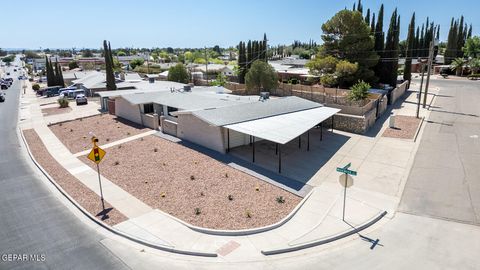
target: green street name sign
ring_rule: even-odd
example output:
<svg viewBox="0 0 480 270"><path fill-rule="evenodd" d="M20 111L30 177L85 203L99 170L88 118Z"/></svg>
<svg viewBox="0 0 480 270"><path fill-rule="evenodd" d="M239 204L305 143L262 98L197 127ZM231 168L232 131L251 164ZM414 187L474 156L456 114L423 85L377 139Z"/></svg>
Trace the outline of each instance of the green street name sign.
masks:
<svg viewBox="0 0 480 270"><path fill-rule="evenodd" d="M351 166L351 163L350 163L348 164L342 168L343 167L337 167L336 170L338 172L344 173L350 175L356 176L357 174L357 172L352 170L347 169Z"/></svg>

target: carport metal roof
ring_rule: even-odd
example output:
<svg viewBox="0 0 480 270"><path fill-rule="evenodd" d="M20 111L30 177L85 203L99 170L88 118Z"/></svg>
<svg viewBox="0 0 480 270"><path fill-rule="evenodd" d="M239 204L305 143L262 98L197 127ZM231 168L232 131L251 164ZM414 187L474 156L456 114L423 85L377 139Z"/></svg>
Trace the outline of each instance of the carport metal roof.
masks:
<svg viewBox="0 0 480 270"><path fill-rule="evenodd" d="M340 109L325 107L319 107L317 108L309 109L290 113L273 116L255 120L238 123L224 126L226 128L256 137L281 144L285 144L301 135L313 127L339 112Z"/></svg>

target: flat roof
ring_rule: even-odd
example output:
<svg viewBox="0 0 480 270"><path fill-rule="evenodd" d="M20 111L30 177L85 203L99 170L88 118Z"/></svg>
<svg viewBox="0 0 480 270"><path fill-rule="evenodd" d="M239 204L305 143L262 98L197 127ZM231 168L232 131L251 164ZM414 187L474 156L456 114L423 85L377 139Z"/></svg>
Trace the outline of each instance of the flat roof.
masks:
<svg viewBox="0 0 480 270"><path fill-rule="evenodd" d="M220 108L213 110L204 110L191 112L192 114L206 122L216 126L222 126L269 117L304 110L320 107L322 106L321 104L294 96L287 96L289 97L271 98L264 101L258 101L258 96L255 102L237 105L226 108Z"/></svg>
<svg viewBox="0 0 480 270"><path fill-rule="evenodd" d="M277 143L285 144L301 135L313 127L319 124L340 111L340 109L325 107L318 107L316 108L310 109L284 114L269 117L225 126L223 127L239 132Z"/></svg>

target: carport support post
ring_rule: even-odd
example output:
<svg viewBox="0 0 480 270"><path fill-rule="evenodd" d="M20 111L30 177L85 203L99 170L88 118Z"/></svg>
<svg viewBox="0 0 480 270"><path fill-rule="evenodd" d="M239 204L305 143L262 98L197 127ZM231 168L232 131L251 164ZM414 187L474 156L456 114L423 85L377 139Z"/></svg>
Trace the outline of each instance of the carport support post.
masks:
<svg viewBox="0 0 480 270"><path fill-rule="evenodd" d="M298 147L301 148L301 135L299 135L298 140L299 138L298 143Z"/></svg>
<svg viewBox="0 0 480 270"><path fill-rule="evenodd" d="M334 116L333 114L331 118L332 120L331 119L332 130L332 134L334 130Z"/></svg>
<svg viewBox="0 0 480 270"><path fill-rule="evenodd" d="M307 151L309 151L310 141L310 130L308 130L307 133Z"/></svg>
<svg viewBox="0 0 480 270"><path fill-rule="evenodd" d="M274 146L276 146L275 150L275 154L278 155L278 143L276 143L276 145Z"/></svg>
<svg viewBox="0 0 480 270"><path fill-rule="evenodd" d="M323 122L321 122L320 125L320 141L324 140L323 139Z"/></svg>
<svg viewBox="0 0 480 270"><path fill-rule="evenodd" d="M253 135L252 140L252 147L253 145L252 152L252 162L255 163L255 138Z"/></svg>
<svg viewBox="0 0 480 270"><path fill-rule="evenodd" d="M279 156L278 163L278 172L281 173L281 164L282 166L281 159L281 144L279 147L277 142L278 150L278 158Z"/></svg>
<svg viewBox="0 0 480 270"><path fill-rule="evenodd" d="M227 154L230 150L230 142L229 129L227 129Z"/></svg>

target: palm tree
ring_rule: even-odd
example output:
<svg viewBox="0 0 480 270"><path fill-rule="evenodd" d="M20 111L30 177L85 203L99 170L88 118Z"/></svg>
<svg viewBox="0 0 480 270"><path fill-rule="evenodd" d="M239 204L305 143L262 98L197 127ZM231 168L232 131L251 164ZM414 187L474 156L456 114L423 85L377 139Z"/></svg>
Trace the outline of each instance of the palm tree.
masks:
<svg viewBox="0 0 480 270"><path fill-rule="evenodd" d="M469 66L471 70L471 74L477 74L480 69L480 58L471 58L473 59L469 60Z"/></svg>
<svg viewBox="0 0 480 270"><path fill-rule="evenodd" d="M453 60L450 66L450 69L453 71L455 71L457 76L463 76L463 67L465 66L465 62L463 58L455 58L457 59Z"/></svg>

